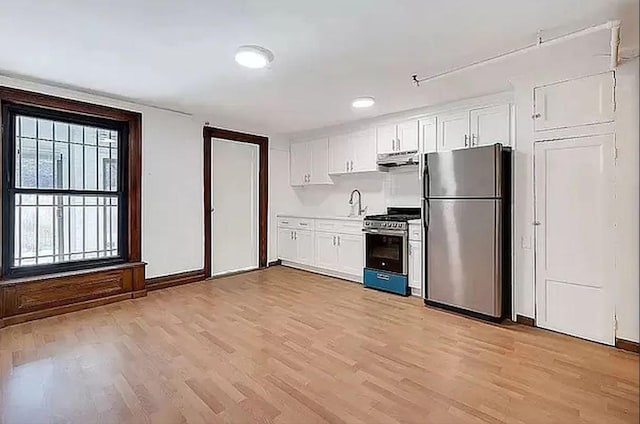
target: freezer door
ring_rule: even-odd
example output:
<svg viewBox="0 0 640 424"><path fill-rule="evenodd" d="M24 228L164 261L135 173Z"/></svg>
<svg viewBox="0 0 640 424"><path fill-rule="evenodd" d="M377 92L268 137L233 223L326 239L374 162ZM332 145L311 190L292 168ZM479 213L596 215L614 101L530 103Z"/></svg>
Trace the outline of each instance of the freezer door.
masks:
<svg viewBox="0 0 640 424"><path fill-rule="evenodd" d="M427 238L426 253L427 299L444 304L457 307L495 317L502 316L501 287L501 200L463 199L465 200L433 199L428 202L429 225L426 230Z"/></svg>
<svg viewBox="0 0 640 424"><path fill-rule="evenodd" d="M499 143L489 146L457 150L447 152L427 154L426 165L424 172L424 197L437 198L501 198L502 176L502 147Z"/></svg>

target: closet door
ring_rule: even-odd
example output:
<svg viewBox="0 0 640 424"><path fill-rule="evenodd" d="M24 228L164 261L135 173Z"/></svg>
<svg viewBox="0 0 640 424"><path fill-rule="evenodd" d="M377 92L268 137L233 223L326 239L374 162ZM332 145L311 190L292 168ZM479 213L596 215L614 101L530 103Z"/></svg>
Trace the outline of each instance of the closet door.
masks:
<svg viewBox="0 0 640 424"><path fill-rule="evenodd" d="M614 257L613 238L614 224L612 215L614 198L613 175L614 155L614 135L603 135L539 143L535 143L536 245L536 324L541 327L610 345L614 345L614 305L612 293Z"/></svg>

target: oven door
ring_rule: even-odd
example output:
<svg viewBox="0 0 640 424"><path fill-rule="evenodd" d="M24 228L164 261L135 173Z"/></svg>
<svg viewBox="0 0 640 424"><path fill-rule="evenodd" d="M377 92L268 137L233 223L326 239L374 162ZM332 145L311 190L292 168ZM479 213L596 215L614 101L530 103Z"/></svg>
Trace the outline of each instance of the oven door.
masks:
<svg viewBox="0 0 640 424"><path fill-rule="evenodd" d="M365 229L365 263L366 268L383 271L392 272L404 275L407 275L407 233L404 231L394 231L370 229Z"/></svg>

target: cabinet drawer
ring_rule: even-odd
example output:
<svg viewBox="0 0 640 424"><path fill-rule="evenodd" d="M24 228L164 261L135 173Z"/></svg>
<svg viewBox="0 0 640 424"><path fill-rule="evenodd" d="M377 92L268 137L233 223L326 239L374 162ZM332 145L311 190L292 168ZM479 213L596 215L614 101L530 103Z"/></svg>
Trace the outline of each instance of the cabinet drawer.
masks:
<svg viewBox="0 0 640 424"><path fill-rule="evenodd" d="M409 228L409 240L416 241L421 241L422 235L422 230L420 225L410 225Z"/></svg>
<svg viewBox="0 0 640 424"><path fill-rule="evenodd" d="M281 228L302 229L307 230L314 230L314 220L310 218L285 217L278 217L278 227Z"/></svg>
<svg viewBox="0 0 640 424"><path fill-rule="evenodd" d="M316 219L315 222L315 230L318 231L335 233L348 234L359 235L362 231L363 225L362 221L356 220L325 219Z"/></svg>

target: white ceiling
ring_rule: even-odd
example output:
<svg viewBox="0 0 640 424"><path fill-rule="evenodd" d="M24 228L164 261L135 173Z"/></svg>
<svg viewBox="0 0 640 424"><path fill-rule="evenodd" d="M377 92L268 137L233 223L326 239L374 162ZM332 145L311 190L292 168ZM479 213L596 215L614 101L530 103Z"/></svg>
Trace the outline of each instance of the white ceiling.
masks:
<svg viewBox="0 0 640 424"><path fill-rule="evenodd" d="M414 72L426 76L531 43L538 29L545 29L544 35L554 36L613 18L638 17L638 0L387 0L243 0L86 0L0 0L0 38L4 42L0 56L0 73L24 76L168 107L208 117L214 124L229 122L264 132L294 132L450 100L443 89L415 89L409 79ZM270 68L258 71L241 68L232 60L237 46L256 43L272 50L276 57ZM374 95L378 102L372 110L356 111L350 108L351 98L361 95ZM470 92L485 93L501 87L471 86Z"/></svg>

